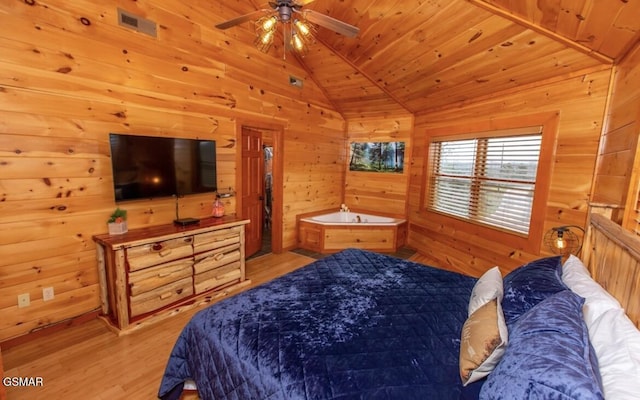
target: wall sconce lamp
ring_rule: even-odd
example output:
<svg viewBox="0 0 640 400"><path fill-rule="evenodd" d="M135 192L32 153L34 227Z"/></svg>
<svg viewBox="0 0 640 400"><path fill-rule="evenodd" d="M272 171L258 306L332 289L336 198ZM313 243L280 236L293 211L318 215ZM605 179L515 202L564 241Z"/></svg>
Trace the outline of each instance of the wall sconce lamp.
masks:
<svg viewBox="0 0 640 400"><path fill-rule="evenodd" d="M563 256L567 256L571 254L577 255L581 249L585 231L582 227L574 225L569 225L563 226L554 227L547 231L544 237L544 243L554 254L558 254ZM581 231L580 235L576 234L574 230Z"/></svg>

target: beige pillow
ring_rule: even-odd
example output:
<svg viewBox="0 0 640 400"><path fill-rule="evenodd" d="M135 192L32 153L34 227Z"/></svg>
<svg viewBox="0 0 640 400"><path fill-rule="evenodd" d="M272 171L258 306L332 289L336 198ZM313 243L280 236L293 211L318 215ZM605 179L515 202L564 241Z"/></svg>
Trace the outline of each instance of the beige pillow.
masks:
<svg viewBox="0 0 640 400"><path fill-rule="evenodd" d="M500 303L499 298L494 298L474 311L466 321L462 329L460 355L460 375L465 386L486 376L493 370L503 356L507 343L507 329Z"/></svg>

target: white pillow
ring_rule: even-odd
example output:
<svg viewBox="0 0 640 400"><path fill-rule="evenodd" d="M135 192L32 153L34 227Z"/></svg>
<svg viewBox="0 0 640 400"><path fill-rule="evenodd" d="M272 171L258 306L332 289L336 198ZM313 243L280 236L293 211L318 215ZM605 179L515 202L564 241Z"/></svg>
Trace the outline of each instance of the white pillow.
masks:
<svg viewBox="0 0 640 400"><path fill-rule="evenodd" d="M611 309L601 314L594 322L589 330L590 339L598 359L600 373L602 380L605 398L609 400L624 400L638 399L640 394L640 332L633 323L626 315L623 309Z"/></svg>
<svg viewBox="0 0 640 400"><path fill-rule="evenodd" d="M600 285L594 281L587 269L578 257L571 255L563 265L562 280L572 291L585 299L583 310L584 318L586 323L589 328L600 315L611 309L621 309L620 303Z"/></svg>
<svg viewBox="0 0 640 400"><path fill-rule="evenodd" d="M500 302L503 296L503 279L499 268L495 266L484 273L475 284L470 299L468 309L468 317L479 308L495 298Z"/></svg>

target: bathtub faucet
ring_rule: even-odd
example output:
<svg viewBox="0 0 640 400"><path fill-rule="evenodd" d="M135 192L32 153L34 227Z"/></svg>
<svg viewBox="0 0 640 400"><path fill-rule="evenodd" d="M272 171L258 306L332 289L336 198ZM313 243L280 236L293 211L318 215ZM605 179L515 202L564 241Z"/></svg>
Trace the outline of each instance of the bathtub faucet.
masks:
<svg viewBox="0 0 640 400"><path fill-rule="evenodd" d="M361 223L362 221L361 222L361 218L358 214L356 217L356 221L357 223Z"/></svg>

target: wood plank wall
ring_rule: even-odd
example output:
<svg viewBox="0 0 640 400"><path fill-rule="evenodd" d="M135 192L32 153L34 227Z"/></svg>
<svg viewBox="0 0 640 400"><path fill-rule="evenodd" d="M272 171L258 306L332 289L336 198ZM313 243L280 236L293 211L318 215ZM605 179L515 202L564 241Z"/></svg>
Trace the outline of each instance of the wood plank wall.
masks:
<svg viewBox="0 0 640 400"><path fill-rule="evenodd" d="M347 127L348 142L346 151L348 156L350 142L405 142L405 158L404 169L402 173L377 173L353 171L349 171L348 166L349 160L346 160L345 187L344 202L349 208L393 215L406 218L406 198L410 172L411 138L414 123L412 115L399 115L394 117L380 118L367 118L349 119Z"/></svg>
<svg viewBox="0 0 640 400"><path fill-rule="evenodd" d="M613 86L607 114L607 123L603 133L593 194L593 202L612 208L611 219L637 234L640 232L639 225L640 217L636 210L640 208L637 204L640 174L640 144L638 139L640 135L640 43L615 69Z"/></svg>
<svg viewBox="0 0 640 400"><path fill-rule="evenodd" d="M32 2L12 0L0 4L0 173L0 342L98 309L100 302L95 252L91 235L106 232L106 220L115 207L108 143L109 132L212 139L217 140L219 188L236 190L236 120L283 125L284 130L284 176L285 182L283 246L295 247L295 213L340 206L343 196L345 121L333 110L319 88L308 79L302 90L288 85L289 74L306 78L306 72L293 63L266 56L249 46L240 44L239 37L252 34L248 28L225 33L214 29L212 21L234 17L233 7L201 0L103 1L81 0L73 1L51 0ZM167 223L174 219L174 200L168 199L121 203L129 214L129 229ZM118 26L116 14L117 6L158 23L157 39ZM205 217L211 213L213 195L188 196L180 201L181 216ZM30 293L31 306L17 308L17 294ZM42 287L54 286L55 300L42 301ZM225 209L229 213L236 212L235 199L229 199Z"/></svg>
<svg viewBox="0 0 640 400"><path fill-rule="evenodd" d="M441 127L483 121L489 118L507 118L543 112L559 112L560 119L554 163L547 168L553 168L550 193L544 215L533 215L533 223L544 224L545 230L557 225L574 225L585 226L589 200L610 78L610 69L604 69L533 85L518 91L503 93L471 101L458 107L431 111L417 115L413 138L412 171L409 190L409 244L432 259L435 265L450 266L477 274L495 265L500 266L504 274L524 262L540 257L540 254L529 254L517 248L511 248L490 237L480 237L433 223L422 213L420 196L424 191L424 172L427 138L424 133L427 128ZM541 254L550 254L543 248Z"/></svg>

